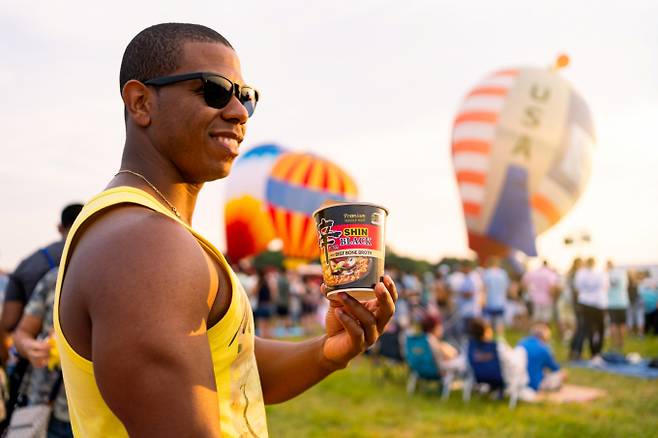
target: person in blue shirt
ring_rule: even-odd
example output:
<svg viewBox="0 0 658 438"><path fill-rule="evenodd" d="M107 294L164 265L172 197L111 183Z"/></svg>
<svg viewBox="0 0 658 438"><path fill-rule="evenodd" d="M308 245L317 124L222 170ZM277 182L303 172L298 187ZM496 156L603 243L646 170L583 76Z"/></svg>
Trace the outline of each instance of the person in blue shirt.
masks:
<svg viewBox="0 0 658 438"><path fill-rule="evenodd" d="M528 386L537 392L541 389L548 390L554 390L559 388L566 377L566 372L559 367L548 344L551 334L550 329L545 323L537 323L531 327L529 336L519 341L518 345L524 348L527 353L527 368L529 380ZM552 372L545 376L544 369L548 369Z"/></svg>
<svg viewBox="0 0 658 438"><path fill-rule="evenodd" d="M493 257L488 260L488 266L481 277L483 281L486 294L486 303L484 313L491 323L498 335L502 335L503 331L504 314L507 301L507 293L510 283L508 275L506 271L500 267L500 259L497 257Z"/></svg>
<svg viewBox="0 0 658 438"><path fill-rule="evenodd" d="M626 323L627 310L629 306L628 285L628 275L626 270L614 266L613 262L609 260L607 264L608 290L608 310L610 335L612 342L612 347L619 353L623 353L623 345Z"/></svg>

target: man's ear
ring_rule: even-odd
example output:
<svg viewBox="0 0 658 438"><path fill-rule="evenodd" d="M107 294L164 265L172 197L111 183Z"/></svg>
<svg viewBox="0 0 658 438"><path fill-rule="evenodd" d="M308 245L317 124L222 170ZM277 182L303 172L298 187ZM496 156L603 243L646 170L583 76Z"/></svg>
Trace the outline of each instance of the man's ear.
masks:
<svg viewBox="0 0 658 438"><path fill-rule="evenodd" d="M148 127L151 122L151 112L153 109L153 103L154 93L144 84L136 80L129 80L124 86L122 92L122 97L127 115L127 117L133 120L135 124L141 127Z"/></svg>

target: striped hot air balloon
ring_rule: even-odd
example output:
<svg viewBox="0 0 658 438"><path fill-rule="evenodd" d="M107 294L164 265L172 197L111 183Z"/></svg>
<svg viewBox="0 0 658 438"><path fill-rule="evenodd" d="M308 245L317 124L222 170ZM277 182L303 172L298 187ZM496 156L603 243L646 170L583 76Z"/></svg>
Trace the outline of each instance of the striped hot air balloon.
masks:
<svg viewBox="0 0 658 438"><path fill-rule="evenodd" d="M258 254L266 248L269 242L276 237L267 207L266 194L267 182L276 161L285 152L282 147L271 144L265 144L250 149L235 162L231 175L227 180L225 212L225 225L227 248L227 254L231 260L238 260L247 256Z"/></svg>
<svg viewBox="0 0 658 438"><path fill-rule="evenodd" d="M270 213L276 234L282 241L284 255L291 265L296 260L308 261L319 256L318 238L312 216L313 212L327 200L354 201L357 197L357 188L352 178L335 164L330 161L309 153L289 153L282 155L275 164L267 183L267 197Z"/></svg>
<svg viewBox="0 0 658 438"><path fill-rule="evenodd" d="M470 247L483 258L489 255L508 255L510 249L516 249L532 256L536 255L535 237L556 223L570 210L583 191L589 178L595 138L592 119L587 105L581 97L558 73L557 68L519 68L498 71L487 77L468 93L461 105L454 123L452 141L453 162L463 206ZM557 65L564 66L564 58L560 58Z"/></svg>

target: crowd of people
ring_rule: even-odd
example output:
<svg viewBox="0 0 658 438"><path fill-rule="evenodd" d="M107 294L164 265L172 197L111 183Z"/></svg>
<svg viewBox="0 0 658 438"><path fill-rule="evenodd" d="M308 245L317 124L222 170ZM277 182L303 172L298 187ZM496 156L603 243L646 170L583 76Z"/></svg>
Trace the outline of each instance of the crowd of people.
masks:
<svg viewBox="0 0 658 438"><path fill-rule="evenodd" d="M507 380L521 379L529 390L523 396L530 400L539 389L558 388L566 376L549 348L553 328L569 352L569 360L589 359L595 363L601 361L605 338L609 339L608 352L619 355L624 354L624 337L630 331L640 336L658 334L656 327L658 284L648 271L621 268L608 261L603 268L598 269L594 258L576 258L568 271L560 273L545 260L536 268L518 272L510 265L503 266L503 260L493 256L482 267L473 261L465 260L454 265L442 264L434 271L419 273L405 272L391 266L386 271L398 284L400 294L393 321L388 328L402 335L419 331L425 332L441 370L466 371L466 351L468 342L496 342ZM308 268L284 270L271 267L256 269L246 262L234 268L250 297L259 333L265 337L297 336L318 331L328 303L320 294L321 270ZM510 327L529 334L514 346L509 346L505 340L505 330ZM588 357L583 353L586 346L590 349Z"/></svg>
<svg viewBox="0 0 658 438"><path fill-rule="evenodd" d="M451 268L441 264L436 271L419 275L391 270L391 275L400 286L401 296L397 306L393 329L402 335L421 331L426 334L438 367L442 372L455 371L467 373L469 346L493 342L498 353L506 386L522 385L522 397L532 401L540 389L557 389L566 377L550 348L553 327L557 330L558 338L569 350L569 360L583 360L585 343L589 348L589 360L594 364L602 364L604 351L607 358L624 356L624 336L629 330L639 336L656 335L655 318L657 314L658 284L648 270L619 268L609 260L603 268L597 268L595 258L575 259L568 272L561 274L545 260L537 268L518 273L511 265L501 266L502 260L493 256L481 267L474 262L466 260ZM505 339L505 329L510 327L528 335L511 347ZM603 343L608 337L610 342L607 349Z"/></svg>

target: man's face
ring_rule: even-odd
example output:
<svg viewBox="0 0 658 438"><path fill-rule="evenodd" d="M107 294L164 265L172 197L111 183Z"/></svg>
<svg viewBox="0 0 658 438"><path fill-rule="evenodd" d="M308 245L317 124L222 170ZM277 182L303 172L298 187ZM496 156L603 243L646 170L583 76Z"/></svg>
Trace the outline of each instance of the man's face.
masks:
<svg viewBox="0 0 658 438"><path fill-rule="evenodd" d="M179 171L186 183L201 183L225 177L229 174L233 161L238 156L238 148L245 135L248 113L242 104L234 96L224 108L218 109L207 106L203 96L203 85L201 80L190 80L158 88L155 95L151 121L148 131L154 145ZM221 75L240 85L244 84L237 54L230 48L218 43L210 43L190 42L183 45L183 53L179 68L170 75L198 72L209 72Z"/></svg>

